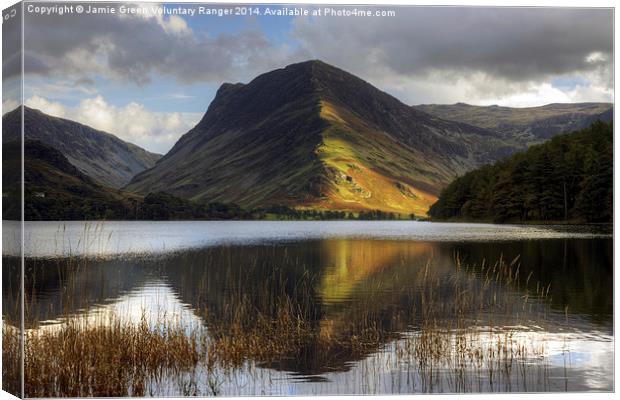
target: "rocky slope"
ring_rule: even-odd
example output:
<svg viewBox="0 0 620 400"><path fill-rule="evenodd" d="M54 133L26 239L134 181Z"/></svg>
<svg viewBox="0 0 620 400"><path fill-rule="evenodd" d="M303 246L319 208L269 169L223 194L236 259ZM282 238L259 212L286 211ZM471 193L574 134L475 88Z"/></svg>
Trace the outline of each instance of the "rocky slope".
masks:
<svg viewBox="0 0 620 400"><path fill-rule="evenodd" d="M124 141L113 135L70 120L50 116L38 110L24 107L24 130L25 138L29 140L37 140L58 150L80 171L102 184L115 188L119 188L127 184L133 176L142 171L153 166L161 156L147 151L140 147ZM20 107L2 116L3 130L3 143L19 139L21 134L21 116Z"/></svg>

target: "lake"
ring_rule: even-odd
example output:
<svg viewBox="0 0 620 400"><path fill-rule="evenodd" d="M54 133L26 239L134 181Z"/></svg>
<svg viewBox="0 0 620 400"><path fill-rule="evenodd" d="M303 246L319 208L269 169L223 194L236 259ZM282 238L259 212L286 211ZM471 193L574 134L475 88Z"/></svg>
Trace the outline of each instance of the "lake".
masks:
<svg viewBox="0 0 620 400"><path fill-rule="evenodd" d="M482 392L613 391L613 240L608 228L585 226L534 226L438 223L407 221L349 221L111 222L27 222L25 228L27 327L31 335L59 332L71 319L90 326L118 321L123 324L145 324L154 330L161 321L179 325L187 335L207 336L204 352L210 345L219 356L218 362L198 362L190 369L169 368L145 379L144 395L213 395L380 394L434 392ZM10 304L17 286L4 276L4 304Z"/></svg>

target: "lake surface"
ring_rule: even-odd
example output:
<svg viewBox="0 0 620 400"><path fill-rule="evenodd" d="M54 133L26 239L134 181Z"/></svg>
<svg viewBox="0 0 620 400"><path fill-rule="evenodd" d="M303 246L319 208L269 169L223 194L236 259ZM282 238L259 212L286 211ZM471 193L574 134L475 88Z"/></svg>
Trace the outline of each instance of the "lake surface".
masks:
<svg viewBox="0 0 620 400"><path fill-rule="evenodd" d="M54 330L69 318L81 318L103 324L109 314L132 324L144 319L176 321L188 327L203 327L208 331L231 327L240 322L231 318L231 310L241 310L251 303L252 313L276 319L279 305L285 304L301 316L314 335L274 359L249 354L234 368L199 369L191 374L192 394L213 395L211 382L214 378L220 395L373 394L433 392L548 391L613 391L613 241L610 233L597 228L585 227L431 223L410 221L230 222L38 222L25 224L26 281L30 330ZM150 383L152 395L183 395L188 384L166 377ZM483 362L470 361L479 349L487 353L495 347L505 349ZM437 354L426 353L425 339L432 330L433 343L442 343ZM9 302L16 285L3 281L5 303ZM239 312L234 316L250 320L252 316Z"/></svg>

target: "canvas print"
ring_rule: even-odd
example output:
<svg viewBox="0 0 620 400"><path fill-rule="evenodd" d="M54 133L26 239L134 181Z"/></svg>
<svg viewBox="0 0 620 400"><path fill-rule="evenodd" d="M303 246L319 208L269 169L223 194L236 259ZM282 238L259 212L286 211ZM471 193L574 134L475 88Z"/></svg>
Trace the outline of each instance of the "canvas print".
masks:
<svg viewBox="0 0 620 400"><path fill-rule="evenodd" d="M414 6L381 5L46 2L23 1L3 10L2 185L2 389L18 397L235 396L548 392L610 392L614 391L613 277L613 8Z"/></svg>

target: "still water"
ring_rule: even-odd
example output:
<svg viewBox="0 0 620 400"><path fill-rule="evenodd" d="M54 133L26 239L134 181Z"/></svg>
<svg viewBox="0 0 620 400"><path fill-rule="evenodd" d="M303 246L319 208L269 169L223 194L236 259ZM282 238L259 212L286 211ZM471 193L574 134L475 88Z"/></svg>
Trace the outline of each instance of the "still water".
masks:
<svg viewBox="0 0 620 400"><path fill-rule="evenodd" d="M252 319L255 314L277 319L277 305L284 303L301 315L312 334L275 359L247 353L243 363L232 368L200 369L191 373L192 394L249 395L520 391L613 391L613 246L611 233L588 227L557 227L393 221L249 222L48 222L26 223L25 232L27 319L31 330L54 330L70 317L102 322L111 314L129 323L167 319L192 327L231 329L239 323L230 312L251 307L251 315L235 312L236 319ZM186 395L187 384L163 377L151 383L151 395ZM510 350L479 363L462 361L480 349L489 352L498 341L510 342ZM12 284L3 282L5 304L10 302ZM421 343L434 343L438 352L431 353ZM432 328L433 341L424 340ZM499 275L499 263L507 266Z"/></svg>

